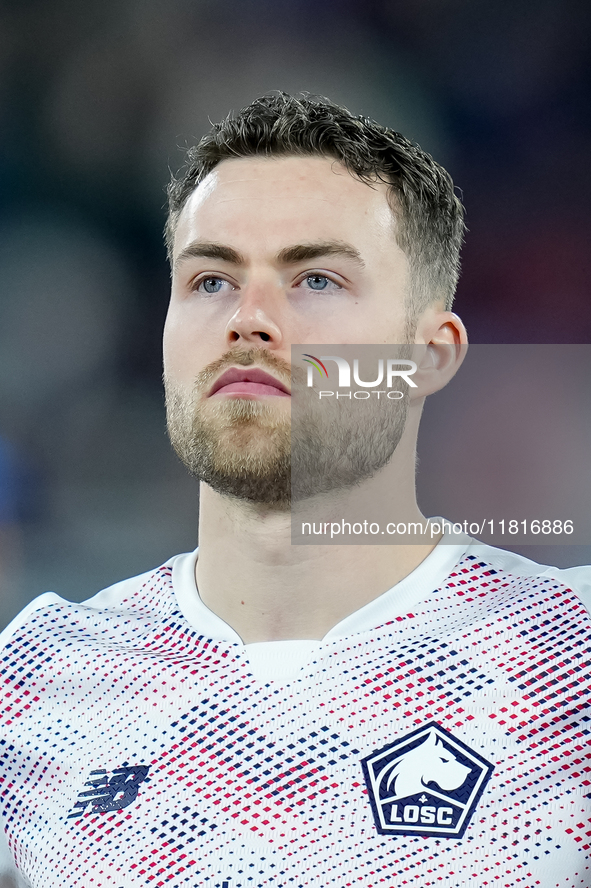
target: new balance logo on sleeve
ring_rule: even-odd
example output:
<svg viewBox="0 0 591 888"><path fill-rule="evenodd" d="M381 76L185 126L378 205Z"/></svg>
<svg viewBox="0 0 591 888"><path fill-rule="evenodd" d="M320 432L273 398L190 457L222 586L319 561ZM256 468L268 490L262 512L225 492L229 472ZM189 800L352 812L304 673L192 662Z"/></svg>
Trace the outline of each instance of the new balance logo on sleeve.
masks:
<svg viewBox="0 0 591 888"><path fill-rule="evenodd" d="M15 861L32 888L216 888L337 888L357 884L371 888L589 888L591 884L591 711L590 621L578 572L544 569L526 559L468 541L461 546L439 546L406 580L329 632L320 643L303 642L302 668L282 680L255 662L222 622L197 607L194 577L195 553L178 556L157 570L114 586L83 605L45 596L3 634L3 694L0 715L0 817Z"/></svg>
<svg viewBox="0 0 591 888"><path fill-rule="evenodd" d="M90 788L80 793L73 810L68 817L78 819L85 813L102 813L121 810L132 804L137 798L140 784L148 779L149 765L140 765L131 767L126 763L121 767L116 769L110 777L104 769L93 770L85 786Z"/></svg>

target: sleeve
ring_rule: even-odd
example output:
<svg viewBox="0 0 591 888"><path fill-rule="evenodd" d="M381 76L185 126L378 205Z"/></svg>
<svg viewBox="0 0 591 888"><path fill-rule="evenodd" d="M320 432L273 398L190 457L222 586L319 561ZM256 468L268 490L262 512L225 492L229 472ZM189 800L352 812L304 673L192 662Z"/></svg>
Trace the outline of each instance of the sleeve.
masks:
<svg viewBox="0 0 591 888"><path fill-rule="evenodd" d="M64 603L64 599L60 598L56 593L50 592L46 592L33 600L12 620L0 634L0 651L3 650L11 639L26 622L30 614L42 609L54 603Z"/></svg>
<svg viewBox="0 0 591 888"><path fill-rule="evenodd" d="M19 872L16 867L7 843L4 832L0 828L0 888L30 888L29 884Z"/></svg>
<svg viewBox="0 0 591 888"><path fill-rule="evenodd" d="M584 565L565 569L560 569L556 568L550 569L545 573L555 576L576 593L584 605L588 613L591 615L591 565Z"/></svg>

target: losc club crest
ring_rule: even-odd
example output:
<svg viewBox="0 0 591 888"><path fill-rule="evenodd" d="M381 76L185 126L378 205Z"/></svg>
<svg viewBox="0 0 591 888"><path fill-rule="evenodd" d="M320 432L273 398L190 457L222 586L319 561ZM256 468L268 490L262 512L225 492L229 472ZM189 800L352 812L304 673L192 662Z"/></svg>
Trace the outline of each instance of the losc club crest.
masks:
<svg viewBox="0 0 591 888"><path fill-rule="evenodd" d="M381 834L414 835L461 838L475 809L486 784L493 772L492 765L436 723L432 722L407 734L363 760L362 765L377 828Z"/></svg>

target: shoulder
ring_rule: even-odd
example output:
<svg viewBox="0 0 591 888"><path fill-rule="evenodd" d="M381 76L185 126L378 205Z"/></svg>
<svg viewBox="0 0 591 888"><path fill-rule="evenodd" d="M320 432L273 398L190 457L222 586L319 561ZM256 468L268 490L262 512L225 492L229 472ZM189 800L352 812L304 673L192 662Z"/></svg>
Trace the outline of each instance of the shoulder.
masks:
<svg viewBox="0 0 591 888"><path fill-rule="evenodd" d="M591 614L591 565L586 565L564 568L538 563L517 553L490 546L473 539L465 552L464 559L476 563L488 565L491 570L503 575L506 579L520 581L522 585L536 586L542 583L556 584L569 590L579 599L589 614Z"/></svg>
<svg viewBox="0 0 591 888"><path fill-rule="evenodd" d="M46 592L30 602L0 634L0 650L4 650L33 629L43 627L46 632L59 634L64 629L74 632L78 628L92 624L98 629L100 624L107 624L117 617L132 619L166 607L167 589L173 599L171 575L175 562L183 557L176 555L158 567L133 577L122 580L102 590L89 599L79 603L70 602L53 592Z"/></svg>

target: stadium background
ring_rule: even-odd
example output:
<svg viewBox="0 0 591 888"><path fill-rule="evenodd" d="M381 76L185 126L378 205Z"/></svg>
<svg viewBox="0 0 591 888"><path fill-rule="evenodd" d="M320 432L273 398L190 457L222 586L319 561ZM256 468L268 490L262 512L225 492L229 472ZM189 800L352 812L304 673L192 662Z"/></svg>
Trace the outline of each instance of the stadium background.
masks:
<svg viewBox="0 0 591 888"><path fill-rule="evenodd" d="M162 242L164 188L171 170L181 165L182 146L201 135L211 121L274 88L323 94L406 133L445 165L463 191L469 228L457 305L475 343L588 343L591 337L589 268L591 156L589 6L584 0L411 0L247 0L106 0L91 4L60 0L23 0L2 5L0 24L0 626L6 623L28 600L49 588L78 601L122 577L147 569L196 543L197 490L170 452L165 434L160 375L160 337L166 309L168 274ZM577 426L582 441L591 439L584 379L578 395L556 413L548 406L549 425ZM591 561L591 546L528 549L538 560L567 565ZM439 431L421 445L423 478L450 476L449 466L437 464ZM483 496L508 480L502 462L484 472ZM445 509L447 497L463 485L458 474L430 507ZM583 460L583 489L591 483ZM559 386L554 404L563 403Z"/></svg>

